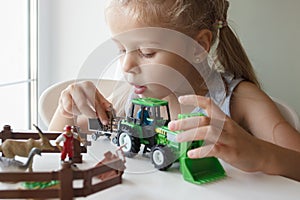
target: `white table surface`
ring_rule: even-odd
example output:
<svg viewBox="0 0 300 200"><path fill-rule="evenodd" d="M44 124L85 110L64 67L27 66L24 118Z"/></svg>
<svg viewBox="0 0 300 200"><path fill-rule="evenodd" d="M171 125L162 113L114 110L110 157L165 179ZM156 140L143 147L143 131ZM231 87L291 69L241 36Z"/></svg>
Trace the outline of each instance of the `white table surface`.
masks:
<svg viewBox="0 0 300 200"><path fill-rule="evenodd" d="M157 200L155 199L174 200L197 200L201 199L208 200L220 200L263 199L280 200L284 199L293 200L300 200L300 183L280 176L271 176L260 173L246 173L236 169L221 161L222 164L227 174L226 178L212 183L201 185L197 185L184 181L182 176L178 169L178 165L174 165L168 171L164 172L159 171L154 168L149 159L138 154L135 158L130 159L126 158L126 169L123 175L123 183L91 195L86 198L76 198L79 199L93 199L116 200ZM102 159L105 152L109 150L114 151L115 147L105 138L101 138L96 141L92 141L92 146L88 147L88 153L83 155L83 163L76 165L82 169L86 169L92 167ZM34 159L34 171L52 171L60 168L60 154L43 154L41 157L37 156ZM14 184L0 183L0 190L20 187Z"/></svg>

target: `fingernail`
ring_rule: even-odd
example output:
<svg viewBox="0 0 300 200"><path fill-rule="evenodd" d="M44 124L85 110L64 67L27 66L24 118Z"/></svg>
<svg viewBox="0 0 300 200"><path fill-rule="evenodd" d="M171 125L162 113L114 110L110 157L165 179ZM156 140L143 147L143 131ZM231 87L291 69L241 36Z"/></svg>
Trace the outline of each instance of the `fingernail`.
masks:
<svg viewBox="0 0 300 200"><path fill-rule="evenodd" d="M104 120L102 121L103 125L108 125L108 121L106 120Z"/></svg>
<svg viewBox="0 0 300 200"><path fill-rule="evenodd" d="M194 151L188 151L188 156L189 158L193 158L195 155Z"/></svg>
<svg viewBox="0 0 300 200"><path fill-rule="evenodd" d="M168 128L171 130L175 130L175 124L172 122L171 121L168 125Z"/></svg>
<svg viewBox="0 0 300 200"><path fill-rule="evenodd" d="M179 96L181 97L178 97L178 100L181 104L183 97L183 96Z"/></svg>

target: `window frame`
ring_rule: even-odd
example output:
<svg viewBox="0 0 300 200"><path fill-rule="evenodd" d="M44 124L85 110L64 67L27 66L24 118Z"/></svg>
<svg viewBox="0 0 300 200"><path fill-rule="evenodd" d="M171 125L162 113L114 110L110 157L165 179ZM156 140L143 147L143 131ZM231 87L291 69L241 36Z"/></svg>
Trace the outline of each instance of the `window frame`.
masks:
<svg viewBox="0 0 300 200"><path fill-rule="evenodd" d="M29 128L33 128L33 123L37 124L38 122L38 67L38 0L28 0L29 16L28 15L29 22L29 26L28 30L29 30L28 38L29 46L28 44L29 50L28 61L29 71L28 76L29 74L28 80L30 80L28 87L29 87L29 106L28 104L29 110L29 122L28 126Z"/></svg>
<svg viewBox="0 0 300 200"><path fill-rule="evenodd" d="M38 66L38 0L28 0L23 3L26 14L24 15L26 18L24 22L24 27L26 27L25 33L26 33L24 44L26 45L24 50L26 50L25 54L23 54L26 60L22 66L22 72L26 72L25 73L22 79L13 79L5 80L0 82L0 87L13 87L10 91L14 92L14 87L22 87L26 88L26 92L24 93L26 100L24 107L25 114L24 119L25 119L20 127L15 127L18 123L15 124L11 122L5 122L0 124L7 125L4 123L8 123L8 125L13 125L15 129L33 129L33 123L37 124L38 120L38 90L37 92L38 84L38 76L37 72Z"/></svg>

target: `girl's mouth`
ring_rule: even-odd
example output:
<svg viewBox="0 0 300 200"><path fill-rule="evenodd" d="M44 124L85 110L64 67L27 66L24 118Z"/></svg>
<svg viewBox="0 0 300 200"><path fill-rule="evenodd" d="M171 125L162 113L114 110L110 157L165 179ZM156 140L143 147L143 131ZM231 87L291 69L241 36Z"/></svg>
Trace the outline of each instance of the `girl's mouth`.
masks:
<svg viewBox="0 0 300 200"><path fill-rule="evenodd" d="M142 86L134 85L135 90L133 91L137 94L143 94L147 88L146 86Z"/></svg>

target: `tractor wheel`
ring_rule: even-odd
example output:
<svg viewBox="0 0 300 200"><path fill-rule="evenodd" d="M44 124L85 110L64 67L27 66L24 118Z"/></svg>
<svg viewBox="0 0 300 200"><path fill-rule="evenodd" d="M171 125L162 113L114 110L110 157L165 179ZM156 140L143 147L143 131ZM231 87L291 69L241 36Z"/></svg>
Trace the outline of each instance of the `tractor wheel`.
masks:
<svg viewBox="0 0 300 200"><path fill-rule="evenodd" d="M122 149L126 157L132 158L133 157L140 151L140 143L139 138L134 137L132 136L125 130L126 131L122 131L119 135L118 133L117 140L117 145L120 146L124 146Z"/></svg>
<svg viewBox="0 0 300 200"><path fill-rule="evenodd" d="M173 155L171 150L169 147L161 145L156 145L152 150L150 156L151 160L154 165L154 167L162 171L164 171L168 169L173 163Z"/></svg>

